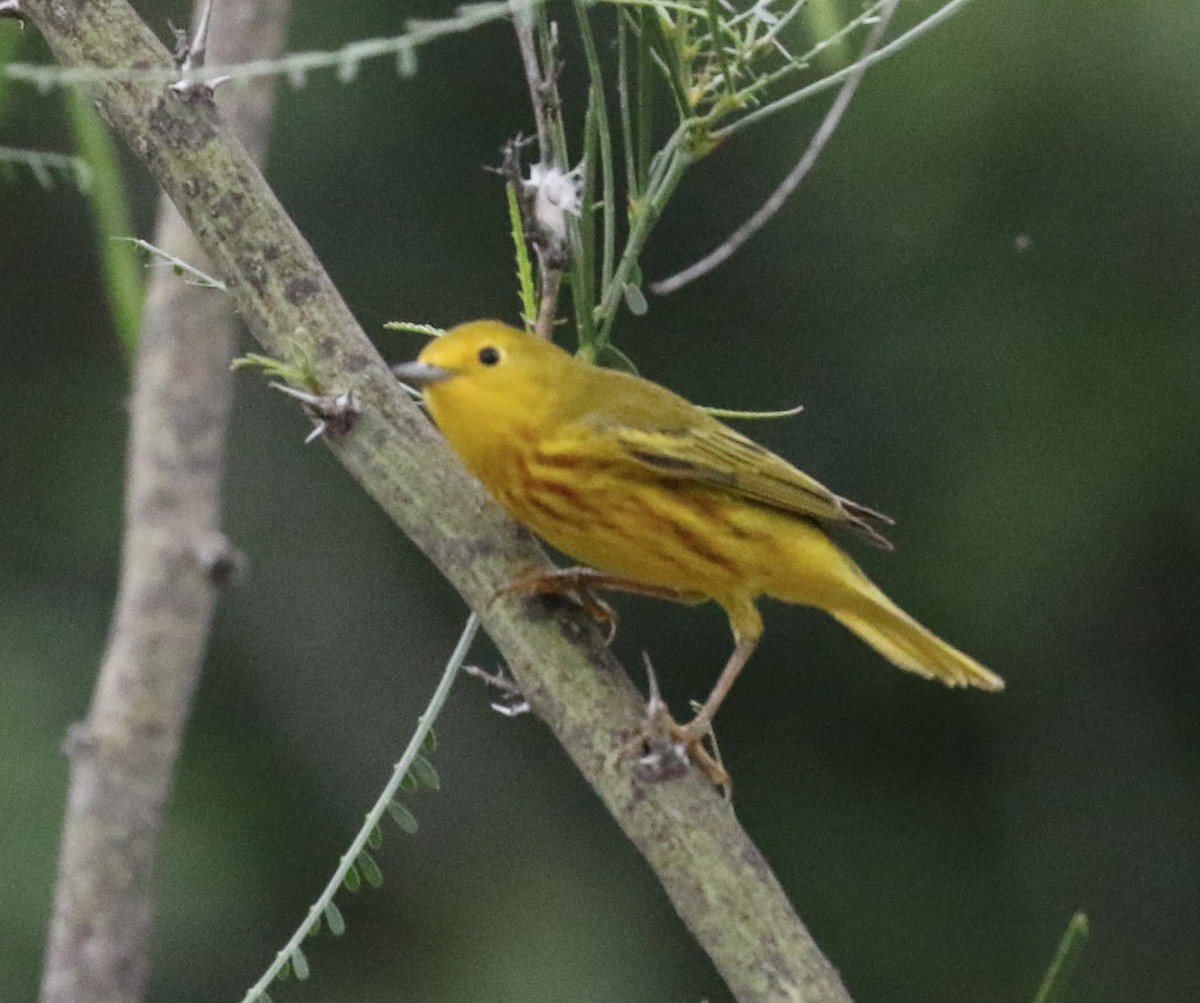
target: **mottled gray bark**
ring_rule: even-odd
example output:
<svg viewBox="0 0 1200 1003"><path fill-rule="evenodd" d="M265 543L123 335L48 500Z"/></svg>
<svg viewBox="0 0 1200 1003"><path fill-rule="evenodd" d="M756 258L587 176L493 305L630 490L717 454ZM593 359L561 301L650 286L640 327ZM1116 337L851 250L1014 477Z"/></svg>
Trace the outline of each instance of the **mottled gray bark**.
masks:
<svg viewBox="0 0 1200 1003"><path fill-rule="evenodd" d="M135 367L127 461L125 534L119 592L106 650L86 721L74 727L66 745L72 769L42 993L44 1003L131 1003L142 998L148 970L155 853L179 748L206 648L217 591L235 559L220 531L220 493L230 395L235 322L229 298L184 282L169 268L157 267L150 280ZM224 0L209 39L210 58L233 61L278 54L291 0ZM264 158L273 102L271 81L232 91L221 107L229 128L243 137L256 160ZM183 260L203 264L203 253L171 203L164 197L154 244Z"/></svg>

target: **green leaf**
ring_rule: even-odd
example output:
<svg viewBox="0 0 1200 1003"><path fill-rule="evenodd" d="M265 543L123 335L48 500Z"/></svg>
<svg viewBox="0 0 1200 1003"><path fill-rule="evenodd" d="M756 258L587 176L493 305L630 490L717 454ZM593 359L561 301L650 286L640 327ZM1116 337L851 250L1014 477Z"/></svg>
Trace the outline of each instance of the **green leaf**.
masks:
<svg viewBox="0 0 1200 1003"><path fill-rule="evenodd" d="M127 237L134 232L130 209L122 176L120 158L116 142L102 121L91 96L78 88L68 88L65 95L76 145L80 154L90 167L94 180L87 193L98 238L97 246L116 335L124 346L131 362L136 353L145 289L144 273L136 251L126 241L112 241L111 237Z"/></svg>
<svg viewBox="0 0 1200 1003"><path fill-rule="evenodd" d="M418 830L418 821L408 808L396 800L391 800L386 807L390 816L402 832L413 836Z"/></svg>
<svg viewBox="0 0 1200 1003"><path fill-rule="evenodd" d="M640 287L631 283L626 283L621 290L628 308L634 316L643 316L649 311L649 305Z"/></svg>
<svg viewBox="0 0 1200 1003"><path fill-rule="evenodd" d="M311 922L305 934L306 938L313 938L319 935L321 930L321 918L319 914Z"/></svg>
<svg viewBox="0 0 1200 1003"><path fill-rule="evenodd" d="M292 977L292 966L290 960L284 960L276 976L276 980L281 981L286 981Z"/></svg>
<svg viewBox="0 0 1200 1003"><path fill-rule="evenodd" d="M523 321L528 327L532 327L537 317L538 312L531 259L529 255L523 225L522 213L516 191L513 185L510 181L506 186L506 191L513 243L515 252Z"/></svg>
<svg viewBox="0 0 1200 1003"><path fill-rule="evenodd" d="M411 767L410 772L421 785L433 790L439 790L441 785L440 778L434 766L427 758L419 754L414 757Z"/></svg>
<svg viewBox="0 0 1200 1003"><path fill-rule="evenodd" d="M343 884L346 889L351 892L357 892L361 886L362 878L357 868L356 864L352 864L343 878Z"/></svg>
<svg viewBox="0 0 1200 1003"><path fill-rule="evenodd" d="M260 368L266 376L279 380L291 386L315 392L320 392L320 386L315 374L315 363L310 351L304 351L300 355L297 363L293 364L268 356L252 353L236 358L231 363L231 370L251 367Z"/></svg>
<svg viewBox="0 0 1200 1003"><path fill-rule="evenodd" d="M372 850L377 850L381 847L383 839L382 832L379 826L375 824L368 835L367 844Z"/></svg>
<svg viewBox="0 0 1200 1003"><path fill-rule="evenodd" d="M331 900L326 904L323 914L327 925L331 933L335 936L340 936L344 934L346 927L344 919L337 905Z"/></svg>
<svg viewBox="0 0 1200 1003"><path fill-rule="evenodd" d="M311 973L308 961L302 950L297 946L293 951L290 960L293 969L298 980L302 981L308 979Z"/></svg>
<svg viewBox="0 0 1200 1003"><path fill-rule="evenodd" d="M637 367L627 355L610 343L603 345L598 362L604 366L621 371L628 372L634 375L638 375Z"/></svg>
<svg viewBox="0 0 1200 1003"><path fill-rule="evenodd" d="M363 849L355 862L361 872L363 879L367 884L376 889L383 885L383 875L377 863L367 851Z"/></svg>
<svg viewBox="0 0 1200 1003"><path fill-rule="evenodd" d="M436 733L432 727L427 732L422 741L422 751L429 753L436 751L438 744Z"/></svg>
<svg viewBox="0 0 1200 1003"><path fill-rule="evenodd" d="M408 792L414 792L419 789L420 785L416 777L412 772L408 772L402 778L399 786L401 790Z"/></svg>
<svg viewBox="0 0 1200 1003"><path fill-rule="evenodd" d="M446 333L444 329L433 325L413 322L399 321L390 321L383 324L385 330L420 334L429 337L441 337Z"/></svg>

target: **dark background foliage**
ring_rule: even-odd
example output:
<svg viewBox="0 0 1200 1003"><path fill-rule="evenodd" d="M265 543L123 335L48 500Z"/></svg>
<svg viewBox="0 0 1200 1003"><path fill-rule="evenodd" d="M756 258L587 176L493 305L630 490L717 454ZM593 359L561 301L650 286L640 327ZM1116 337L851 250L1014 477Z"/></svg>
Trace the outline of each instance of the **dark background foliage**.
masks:
<svg viewBox="0 0 1200 1003"><path fill-rule="evenodd" d="M806 404L803 416L749 430L840 491L898 516L896 554L859 553L866 570L912 613L1007 677L1004 695L952 692L893 670L838 626L809 611L771 606L765 640L718 722L740 814L858 1001L1028 1000L1071 911L1085 908L1095 930L1073 998L1151 1003L1200 999L1198 656L1200 211L1200 6L1161 0L980 0L919 44L871 73L819 167L772 227L712 278L618 325L617 341L646 374L702 402L744 408ZM456 596L333 463L292 404L243 372L230 445L226 529L253 562L248 581L224 597L165 832L152 999L236 1000L302 916L395 760L465 615ZM728 998L644 867L536 720L498 718L478 683L461 681L439 727L443 790L413 799L421 833L386 836L383 890L342 896L349 935L311 943L314 982L277 990L277 1000L678 1001ZM67 772L58 741L85 710L113 599L119 550L127 366L110 330L84 199L10 178L0 188L0 391L8 419L0 447L0 1000L32 999L48 912ZM422 49L419 77L404 82L379 63L345 86L326 73L283 93L267 176L387 356L410 358L420 340L381 331L382 321L516 316L503 193L483 170L505 138L531 126L513 38L501 24ZM822 109L812 105L740 137L695 169L664 219L645 266L654 278L706 251L755 207L801 150ZM631 668L649 650L677 710L707 690L730 645L720 612L623 599L619 652ZM397 31L403 18L447 7L300 4L289 45L294 52ZM59 98L10 85L0 141L68 150ZM155 201L147 177L131 161L128 184L146 237ZM17 40L12 58L44 58L34 31ZM139 4L158 30L185 10ZM495 667L485 642L473 660Z"/></svg>

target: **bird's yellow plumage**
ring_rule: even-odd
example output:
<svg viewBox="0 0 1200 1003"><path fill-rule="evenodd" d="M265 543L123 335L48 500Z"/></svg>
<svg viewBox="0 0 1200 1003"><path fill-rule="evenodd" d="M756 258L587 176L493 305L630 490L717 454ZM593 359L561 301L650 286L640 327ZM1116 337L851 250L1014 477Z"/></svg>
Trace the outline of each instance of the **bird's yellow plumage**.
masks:
<svg viewBox="0 0 1200 1003"><path fill-rule="evenodd" d="M893 604L825 532L840 525L887 547L877 528L887 517L838 496L807 475L672 392L643 378L586 364L552 344L493 320L463 324L428 344L415 363L397 368L401 378L423 387L429 412L457 454L511 515L561 551L603 573L593 577L598 586L641 589L685 602L713 600L727 611L737 647L711 696L692 723L680 730L684 739L696 744L764 629L755 601L764 595L825 610L899 667L950 685L1002 689L1002 680L968 656L940 640ZM527 591L554 591L553 576L528 585ZM565 574L560 585L582 580Z"/></svg>

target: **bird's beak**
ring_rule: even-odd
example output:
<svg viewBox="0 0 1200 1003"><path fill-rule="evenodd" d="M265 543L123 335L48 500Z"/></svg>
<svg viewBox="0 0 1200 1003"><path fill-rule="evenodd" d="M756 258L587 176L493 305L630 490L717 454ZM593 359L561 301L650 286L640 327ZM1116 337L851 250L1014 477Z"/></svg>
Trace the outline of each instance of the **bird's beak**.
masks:
<svg viewBox="0 0 1200 1003"><path fill-rule="evenodd" d="M391 371L402 382L417 389L422 389L428 386L447 380L456 375L455 370L418 361L413 361L392 366Z"/></svg>

